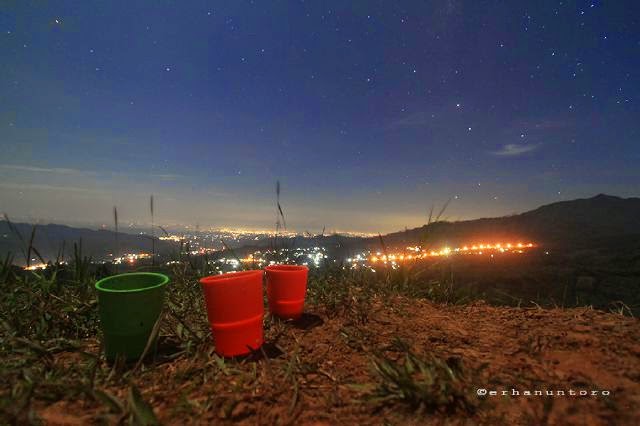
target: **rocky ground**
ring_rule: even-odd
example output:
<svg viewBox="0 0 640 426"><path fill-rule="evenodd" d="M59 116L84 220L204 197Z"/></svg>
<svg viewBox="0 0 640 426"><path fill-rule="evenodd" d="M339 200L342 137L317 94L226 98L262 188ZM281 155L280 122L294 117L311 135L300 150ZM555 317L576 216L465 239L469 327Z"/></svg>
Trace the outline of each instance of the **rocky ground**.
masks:
<svg viewBox="0 0 640 426"><path fill-rule="evenodd" d="M198 342L191 350L176 352L168 339L161 339L156 361L140 366L108 366L92 357L99 352L98 342L89 339L80 350L58 352L47 361L68 374L59 381L68 387L66 394L52 388L49 397L32 397L17 421L42 421L46 424L65 425L105 422L184 424L238 423L245 424L556 424L560 425L637 424L640 419L640 325L637 319L587 308L555 309L493 307L480 302L462 306L440 305L425 301L398 297L384 302L374 300L365 310L337 312L311 307L299 323L266 322L266 344L263 351L241 360L224 360L216 356L209 341ZM565 396L524 395L525 391L565 391ZM497 391L497 395L477 396L482 390ZM590 395L582 396L578 392L587 390Z"/></svg>

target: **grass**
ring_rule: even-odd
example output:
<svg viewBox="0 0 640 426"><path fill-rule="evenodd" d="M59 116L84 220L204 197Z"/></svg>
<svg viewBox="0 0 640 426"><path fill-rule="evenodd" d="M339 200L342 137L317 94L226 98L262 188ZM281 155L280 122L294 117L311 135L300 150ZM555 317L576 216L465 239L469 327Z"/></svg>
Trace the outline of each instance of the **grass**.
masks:
<svg viewBox="0 0 640 426"><path fill-rule="evenodd" d="M434 355L420 356L413 352L407 343L398 339L394 342L392 350L399 352L399 360L395 360L381 353L377 353L373 359L373 366L380 380L374 391L367 396L369 400L376 403L392 403L397 402L408 405L409 409L427 412L444 411L450 413L457 411L471 414L476 411L478 399L469 392L473 389L473 383L459 358L451 358L444 360Z"/></svg>

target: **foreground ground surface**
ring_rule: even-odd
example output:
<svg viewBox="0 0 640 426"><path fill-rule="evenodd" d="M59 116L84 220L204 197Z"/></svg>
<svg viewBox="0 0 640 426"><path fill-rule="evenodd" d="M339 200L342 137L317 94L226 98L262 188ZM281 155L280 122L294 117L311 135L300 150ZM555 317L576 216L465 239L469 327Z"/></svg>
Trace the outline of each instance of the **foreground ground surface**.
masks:
<svg viewBox="0 0 640 426"><path fill-rule="evenodd" d="M282 424L636 424L640 418L640 325L638 320L588 308L554 309L492 307L480 302L463 306L449 306L399 297L383 302L374 300L362 313L328 311L310 306L303 321L295 324L266 321L266 351L244 360L223 360L214 355L210 342L201 342L189 352L174 352L170 339L162 339L157 359L132 371L132 366L105 366L103 361L86 361L99 352L98 341L83 340L85 355L75 350L58 352L48 361L67 373L62 385L78 389L74 396L58 396L31 398L29 422L40 419L47 424L119 423L129 420L151 423L154 416L163 424L207 424L211 423ZM428 364L444 359L451 367L462 364L458 382L420 370L396 381L380 373L384 366L405 366L408 352ZM526 391L565 390L566 396L524 396ZM569 396L570 390L600 391L598 396ZM477 389L498 390L498 396L477 397ZM431 394L426 383L434 378L438 392ZM521 396L511 396L514 388ZM85 372L93 367L93 376ZM510 396L500 395L505 389Z"/></svg>

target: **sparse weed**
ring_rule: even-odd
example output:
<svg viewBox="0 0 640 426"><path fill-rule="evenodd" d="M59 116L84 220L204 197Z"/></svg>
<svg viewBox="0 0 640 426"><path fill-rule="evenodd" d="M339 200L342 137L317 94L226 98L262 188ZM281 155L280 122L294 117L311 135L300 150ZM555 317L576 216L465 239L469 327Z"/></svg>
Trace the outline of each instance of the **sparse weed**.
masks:
<svg viewBox="0 0 640 426"><path fill-rule="evenodd" d="M459 410L470 414L474 413L477 407L476 400L472 398L468 390L473 388L460 360L456 358L451 358L444 360L434 355L421 357L411 351L406 343L397 340L395 345L400 354L400 360L395 360L379 353L373 359L373 366L380 380L375 390L368 396L369 400L376 403L391 402L399 402L407 405L411 408L428 412L442 411L451 413Z"/></svg>

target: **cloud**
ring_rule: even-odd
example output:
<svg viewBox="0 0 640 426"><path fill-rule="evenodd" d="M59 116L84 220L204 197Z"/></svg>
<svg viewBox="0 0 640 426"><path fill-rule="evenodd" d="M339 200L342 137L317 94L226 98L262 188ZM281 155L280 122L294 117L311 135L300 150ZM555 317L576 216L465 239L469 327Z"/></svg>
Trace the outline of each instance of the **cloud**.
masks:
<svg viewBox="0 0 640 426"><path fill-rule="evenodd" d="M75 169L65 168L47 168L28 166L20 165L0 164L0 168L8 170L24 171L28 172L45 173L51 173L69 175L95 175L96 173L92 171L88 171Z"/></svg>
<svg viewBox="0 0 640 426"><path fill-rule="evenodd" d="M530 145L518 144L504 144L499 150L490 152L494 155L499 156L519 156L533 151L537 149L539 145L535 145L529 144Z"/></svg>
<svg viewBox="0 0 640 426"><path fill-rule="evenodd" d="M417 112L397 119L388 124L388 128L414 127L419 127L434 123L430 113L424 112Z"/></svg>
<svg viewBox="0 0 640 426"><path fill-rule="evenodd" d="M173 174L151 174L150 177L159 179L165 181L174 181L184 177L183 175Z"/></svg>
<svg viewBox="0 0 640 426"><path fill-rule="evenodd" d="M575 127L575 123L572 119L564 118L560 119L556 118L545 118L541 119L530 118L526 119L522 119L514 121L511 126L505 127L505 133L513 133L518 134L523 132L528 133L539 131L567 129Z"/></svg>
<svg viewBox="0 0 640 426"><path fill-rule="evenodd" d="M150 173L152 174L138 173L115 172L107 173L100 173L93 171L68 168L50 168L22 165L0 164L0 169L36 173L45 173L71 176L75 175L90 176L100 176L109 175L117 177L120 176L125 178L142 177L146 176L153 179L157 179L165 181L174 181L185 177L184 175L176 174L160 174Z"/></svg>
<svg viewBox="0 0 640 426"><path fill-rule="evenodd" d="M97 189L93 189L77 187L67 186L55 186L43 184L15 183L4 183L0 183L0 188L22 191L31 191L35 190L40 191L53 191L74 192L79 193L102 194L108 194L107 192Z"/></svg>

